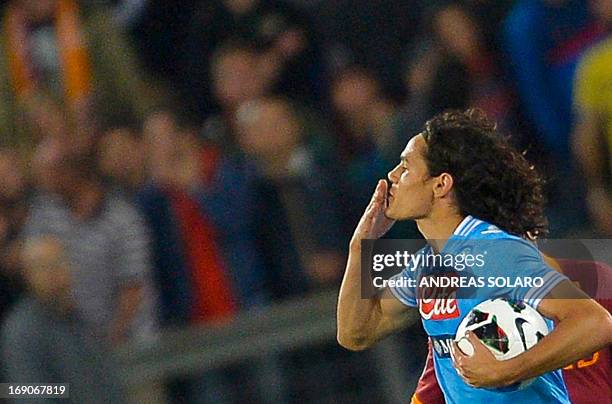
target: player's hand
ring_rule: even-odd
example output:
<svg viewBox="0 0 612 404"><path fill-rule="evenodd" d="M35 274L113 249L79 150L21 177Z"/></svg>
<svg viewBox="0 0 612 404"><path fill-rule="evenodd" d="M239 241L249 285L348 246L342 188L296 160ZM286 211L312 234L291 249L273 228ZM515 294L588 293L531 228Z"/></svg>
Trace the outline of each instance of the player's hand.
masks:
<svg viewBox="0 0 612 404"><path fill-rule="evenodd" d="M395 221L386 217L385 212L387 205L387 197L388 185L385 180L379 180L371 200L357 226L351 240L351 246L358 246L362 239L377 239L383 236L393 225Z"/></svg>
<svg viewBox="0 0 612 404"><path fill-rule="evenodd" d="M506 386L512 383L506 379L507 372L504 369L504 361L497 360L493 354L489 350L476 336L473 332L468 331L466 335L469 341L474 348L474 353L470 356L462 352L457 343L454 340L451 346L451 355L454 367L465 382L472 387L486 388L493 388Z"/></svg>

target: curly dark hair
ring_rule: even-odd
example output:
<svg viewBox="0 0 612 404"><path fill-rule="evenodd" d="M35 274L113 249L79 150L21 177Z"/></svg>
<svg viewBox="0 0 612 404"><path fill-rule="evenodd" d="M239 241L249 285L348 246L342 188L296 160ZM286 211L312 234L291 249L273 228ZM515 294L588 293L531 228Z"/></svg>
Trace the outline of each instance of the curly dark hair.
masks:
<svg viewBox="0 0 612 404"><path fill-rule="evenodd" d="M454 180L454 191L461 214L473 216L489 222L510 233L523 237L536 238L545 234L547 230L547 221L544 215L543 179L533 166L496 129L495 123L491 121L480 110L470 109L466 111L451 110L437 115L426 123L422 134L427 144L425 157L431 177L445 172L451 174Z"/></svg>

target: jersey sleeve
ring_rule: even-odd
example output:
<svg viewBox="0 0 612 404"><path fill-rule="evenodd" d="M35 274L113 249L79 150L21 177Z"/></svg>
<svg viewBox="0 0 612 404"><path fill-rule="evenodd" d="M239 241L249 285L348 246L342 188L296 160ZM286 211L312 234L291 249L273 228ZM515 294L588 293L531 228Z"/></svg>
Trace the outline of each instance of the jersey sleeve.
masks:
<svg viewBox="0 0 612 404"><path fill-rule="evenodd" d="M491 279L497 279L502 280L495 287L494 293L515 300L521 300L533 307L537 308L542 299L557 285L568 278L550 267L545 263L539 250L532 244L526 241L518 239L507 239L503 240L494 240L487 245L487 257L489 272L487 276Z"/></svg>
<svg viewBox="0 0 612 404"><path fill-rule="evenodd" d="M388 288L395 297L401 302L407 306L412 307L417 307L416 281L419 269L414 263L413 257L408 266L399 273L391 277L389 280L395 282L394 287L390 284ZM420 249L415 255L424 254L424 249Z"/></svg>
<svg viewBox="0 0 612 404"><path fill-rule="evenodd" d="M389 289L394 296L401 302L407 306L412 307L417 307L416 292L416 288L407 285L403 286L389 286ZM408 282L408 279L415 279L411 273L410 269L406 268L399 273L390 278L390 280L400 283Z"/></svg>
<svg viewBox="0 0 612 404"><path fill-rule="evenodd" d="M524 294L520 293L516 299L523 300L528 304L535 308L537 308L542 299L546 297L555 286L567 279L565 276L543 264L543 267L538 268L536 274L539 273L543 282L543 286L534 286L526 290Z"/></svg>

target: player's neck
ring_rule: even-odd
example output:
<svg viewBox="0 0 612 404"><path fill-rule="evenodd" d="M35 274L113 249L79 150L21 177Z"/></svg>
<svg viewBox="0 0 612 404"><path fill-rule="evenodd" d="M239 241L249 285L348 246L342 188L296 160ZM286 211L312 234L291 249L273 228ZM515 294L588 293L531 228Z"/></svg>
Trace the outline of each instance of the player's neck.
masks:
<svg viewBox="0 0 612 404"><path fill-rule="evenodd" d="M440 252L443 248L447 241L452 235L459 224L463 221L464 217L458 213L448 214L449 213L439 214L432 213L429 217L417 220L417 227L424 237L436 252Z"/></svg>

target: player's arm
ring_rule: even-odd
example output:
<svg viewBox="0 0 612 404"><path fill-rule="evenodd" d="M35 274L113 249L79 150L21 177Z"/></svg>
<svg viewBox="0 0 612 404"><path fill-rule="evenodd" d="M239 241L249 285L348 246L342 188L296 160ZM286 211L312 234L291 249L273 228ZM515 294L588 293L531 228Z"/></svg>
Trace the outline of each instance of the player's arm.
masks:
<svg viewBox="0 0 612 404"><path fill-rule="evenodd" d="M471 332L467 335L475 350L474 355L470 356L463 354L457 346L453 344L453 359L458 372L468 384L478 387L499 387L509 385L519 381L535 377L563 367L593 353L612 343L612 318L606 310L574 286L571 282L566 280L554 287L538 306L538 312L556 321L556 325L553 331L532 348L514 358L504 361L497 361L484 345Z"/></svg>
<svg viewBox="0 0 612 404"><path fill-rule="evenodd" d="M363 350L390 333L402 327L415 318L413 310L403 304L398 300L387 290L371 298L361 298L361 239L378 239L395 223L384 215L387 195L387 183L382 179L378 184L372 199L360 221L351 240L347 264L339 295L337 311L337 338L340 345L351 350Z"/></svg>
<svg viewBox="0 0 612 404"><path fill-rule="evenodd" d="M612 343L612 316L594 300L589 298L569 281L564 281L555 287L538 306L538 311L543 315L554 320L556 325L551 333L531 349L520 355L508 361L509 383L527 379L558 369L590 355Z"/></svg>
<svg viewBox="0 0 612 404"><path fill-rule="evenodd" d="M413 309L403 304L386 289L381 294L371 298L362 298L360 283L360 262L352 262L350 257L338 299L337 322L337 338L340 345L351 350L364 350L388 335L412 323L416 317ZM361 255L358 251L349 255ZM360 261L359 257L354 261Z"/></svg>

